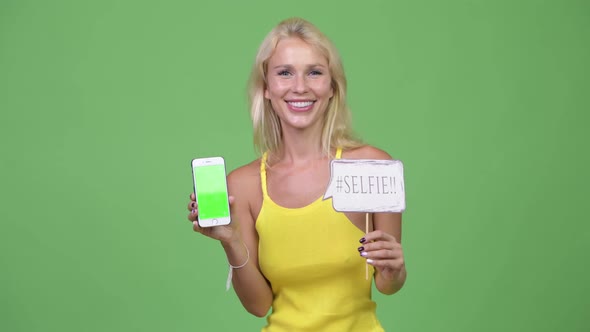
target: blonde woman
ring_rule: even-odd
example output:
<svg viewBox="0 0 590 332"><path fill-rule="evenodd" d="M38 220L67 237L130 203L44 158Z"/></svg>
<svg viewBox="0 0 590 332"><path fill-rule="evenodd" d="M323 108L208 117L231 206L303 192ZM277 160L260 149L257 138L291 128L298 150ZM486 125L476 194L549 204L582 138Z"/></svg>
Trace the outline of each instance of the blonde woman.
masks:
<svg viewBox="0 0 590 332"><path fill-rule="evenodd" d="M390 155L380 149L364 144L353 136L349 124L349 112L346 101L346 79L338 52L328 38L309 22L299 18L291 18L280 23L269 33L260 46L251 74L249 91L255 143L261 154L260 158L231 172L228 176L232 221L228 226L200 228L197 221L198 209L193 194L188 206L194 230L221 242L231 266L233 286L243 306L252 314L261 317L267 316L267 324L261 331L384 331L375 313L376 304L371 298L372 281L381 293L393 294L403 286L406 276L401 240L401 215L394 213L375 213L370 216L370 232L365 233L365 213L336 213L330 201L322 199L330 178L330 161L335 158L358 159L391 159ZM368 262L372 278L365 279L365 266Z"/></svg>

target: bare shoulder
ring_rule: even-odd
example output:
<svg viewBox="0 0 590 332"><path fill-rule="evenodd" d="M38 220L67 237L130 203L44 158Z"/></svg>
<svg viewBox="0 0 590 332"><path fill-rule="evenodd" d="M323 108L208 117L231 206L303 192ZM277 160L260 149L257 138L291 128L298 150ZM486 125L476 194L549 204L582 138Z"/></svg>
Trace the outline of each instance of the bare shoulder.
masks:
<svg viewBox="0 0 590 332"><path fill-rule="evenodd" d="M232 171L228 174L228 190L230 195L234 197L235 201L232 205L232 214L236 213L236 218L240 220L242 225L253 225L253 221L257 218L258 213L262 204L262 193L260 177L260 158L250 163L240 167Z"/></svg>
<svg viewBox="0 0 590 332"><path fill-rule="evenodd" d="M354 149L347 150L343 152L343 158L348 159L366 159L385 160L389 160L393 159L390 154L383 150L373 146L369 145L365 145Z"/></svg>
<svg viewBox="0 0 590 332"><path fill-rule="evenodd" d="M228 184L230 191L238 193L240 192L247 191L251 188L259 186L260 180L260 158L247 164L237 168L228 174Z"/></svg>

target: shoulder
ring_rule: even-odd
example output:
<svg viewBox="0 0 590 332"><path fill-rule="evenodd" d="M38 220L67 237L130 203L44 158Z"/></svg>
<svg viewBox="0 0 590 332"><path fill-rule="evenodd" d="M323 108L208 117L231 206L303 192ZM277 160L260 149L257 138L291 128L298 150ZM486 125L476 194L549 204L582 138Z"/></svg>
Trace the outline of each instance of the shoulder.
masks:
<svg viewBox="0 0 590 332"><path fill-rule="evenodd" d="M262 190L260 176L260 159L257 159L228 173L228 189L229 193L235 200L232 206L233 212L240 216L238 218L244 222L244 225L256 219L262 204Z"/></svg>
<svg viewBox="0 0 590 332"><path fill-rule="evenodd" d="M232 187L232 189L237 189L242 187L246 187L254 183L258 183L260 179L260 159L258 159L253 161L248 164L242 166L235 169L228 174L228 186Z"/></svg>
<svg viewBox="0 0 590 332"><path fill-rule="evenodd" d="M366 159L385 160L389 160L393 159L390 154L383 150L373 146L369 145L363 145L363 146L343 151L342 158L347 159Z"/></svg>

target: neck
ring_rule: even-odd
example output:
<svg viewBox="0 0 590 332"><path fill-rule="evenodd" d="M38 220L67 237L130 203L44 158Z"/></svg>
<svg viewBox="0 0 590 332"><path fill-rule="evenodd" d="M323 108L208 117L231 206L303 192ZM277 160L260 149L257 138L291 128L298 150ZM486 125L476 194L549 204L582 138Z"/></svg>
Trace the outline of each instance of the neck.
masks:
<svg viewBox="0 0 590 332"><path fill-rule="evenodd" d="M321 144L321 129L313 128L308 128L303 130L292 128L283 128L283 147L277 152L276 157L280 162L295 163L295 164L304 163L321 159L325 157Z"/></svg>

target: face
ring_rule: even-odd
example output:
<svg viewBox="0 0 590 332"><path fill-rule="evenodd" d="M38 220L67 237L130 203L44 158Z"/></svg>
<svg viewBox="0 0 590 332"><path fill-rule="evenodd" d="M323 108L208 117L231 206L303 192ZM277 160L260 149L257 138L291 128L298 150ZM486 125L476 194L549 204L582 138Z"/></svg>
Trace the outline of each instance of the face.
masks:
<svg viewBox="0 0 590 332"><path fill-rule="evenodd" d="M265 91L265 98L270 100L274 110L280 119L284 130L288 127L303 129L322 126L321 120L327 108L330 99L333 95L333 90L331 86L331 76L329 71L327 59L316 49L299 38L288 38L280 41L268 62L267 75L267 87Z"/></svg>

